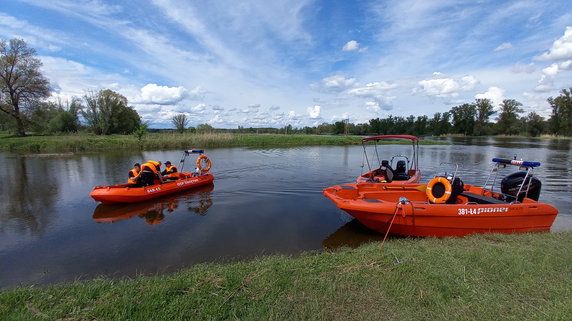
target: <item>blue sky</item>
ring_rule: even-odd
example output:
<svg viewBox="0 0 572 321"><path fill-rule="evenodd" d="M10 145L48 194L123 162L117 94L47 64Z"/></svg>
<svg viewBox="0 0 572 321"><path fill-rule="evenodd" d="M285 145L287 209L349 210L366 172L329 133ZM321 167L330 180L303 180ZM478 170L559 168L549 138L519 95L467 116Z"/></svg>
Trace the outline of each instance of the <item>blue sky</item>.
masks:
<svg viewBox="0 0 572 321"><path fill-rule="evenodd" d="M137 1L73 0L3 0L0 9L0 39L22 38L36 50L43 63L43 71L54 87L54 100L82 96L89 91L109 88L123 94L151 127L171 128L170 120L176 114L187 113L193 125L208 123L217 128L307 126L349 118L353 123L366 122L373 117L428 115L448 111L451 107L480 98L491 98L496 105L508 97L522 102L526 113L533 111L547 117L551 110L545 99L572 85L572 1L486 1L404 0L400 1L282 0L265 1L243 0L182 1L166 0Z"/></svg>

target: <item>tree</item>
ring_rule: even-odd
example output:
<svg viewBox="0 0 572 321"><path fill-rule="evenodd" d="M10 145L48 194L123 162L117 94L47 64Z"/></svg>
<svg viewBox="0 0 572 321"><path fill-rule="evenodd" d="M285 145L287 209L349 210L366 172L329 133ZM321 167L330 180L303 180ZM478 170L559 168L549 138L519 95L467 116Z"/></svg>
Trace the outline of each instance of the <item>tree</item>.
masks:
<svg viewBox="0 0 572 321"><path fill-rule="evenodd" d="M211 133L215 130L214 129L211 125L204 123L206 124L199 124L196 129L196 132L199 133Z"/></svg>
<svg viewBox="0 0 572 321"><path fill-rule="evenodd" d="M176 129L179 133L183 133L186 129L187 126L189 122L189 120L185 114L177 114L179 115L175 115L172 119L172 123L175 127Z"/></svg>
<svg viewBox="0 0 572 321"><path fill-rule="evenodd" d="M102 90L96 93L92 92L85 95L84 98L86 105L82 112L83 117L93 132L99 135L118 134L129 134L138 129L141 125L141 119L137 112L132 108L127 106L128 102L127 98L111 90Z"/></svg>
<svg viewBox="0 0 572 321"><path fill-rule="evenodd" d="M520 133L518 114L525 111L519 107L523 104L513 99L504 99L500 106L500 113L497 119L497 123L498 133L503 134L510 135L514 135Z"/></svg>
<svg viewBox="0 0 572 321"><path fill-rule="evenodd" d="M487 131L488 119L494 112L492 102L490 99L476 99L475 105L476 109L476 120L474 125L475 127L473 133L478 136L484 135L488 133Z"/></svg>
<svg viewBox="0 0 572 321"><path fill-rule="evenodd" d="M554 98L550 97L548 101L552 108L552 113L549 121L551 132L556 135L563 135L572 136L572 88L568 89L570 90L563 89L558 97Z"/></svg>
<svg viewBox="0 0 572 321"><path fill-rule="evenodd" d="M20 39L12 39L7 43L0 39L0 110L9 115L16 121L17 133L20 136L25 136L24 116L22 112L28 107L40 100L49 97L51 90L48 79L44 77L40 71L42 63L36 56L36 52L33 48L29 48L24 40Z"/></svg>
<svg viewBox="0 0 572 321"><path fill-rule="evenodd" d="M62 102L52 103L55 107L55 114L49 121L47 125L47 129L49 133L68 132L75 132L79 130L80 124L78 115L82 108L81 101L79 98L72 98L72 101L66 107Z"/></svg>
<svg viewBox="0 0 572 321"><path fill-rule="evenodd" d="M534 112L530 112L526 118L525 125L526 131L530 136L535 137L540 136L540 135L544 130L544 118Z"/></svg>
<svg viewBox="0 0 572 321"><path fill-rule="evenodd" d="M476 106L473 104L469 104L465 103L465 104L458 106L452 108L450 112L452 116L453 128L453 132L466 135L472 135L475 123L476 110Z"/></svg>

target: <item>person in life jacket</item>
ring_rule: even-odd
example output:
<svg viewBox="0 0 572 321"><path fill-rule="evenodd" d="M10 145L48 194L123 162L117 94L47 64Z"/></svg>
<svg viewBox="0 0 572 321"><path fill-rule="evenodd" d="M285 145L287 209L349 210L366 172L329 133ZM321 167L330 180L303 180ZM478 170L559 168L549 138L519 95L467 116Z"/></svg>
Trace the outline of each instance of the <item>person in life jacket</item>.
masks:
<svg viewBox="0 0 572 321"><path fill-rule="evenodd" d="M156 180L163 184L163 181L160 170L161 162L153 161L148 161L141 166L141 179L144 186L154 185Z"/></svg>
<svg viewBox="0 0 572 321"><path fill-rule="evenodd" d="M138 186L142 186L141 181L141 168L139 163L135 163L133 169L130 170L128 176L128 184L133 185L134 187Z"/></svg>
<svg viewBox="0 0 572 321"><path fill-rule="evenodd" d="M171 181L179 179L179 175L178 171L176 167L172 165L170 161L166 161L165 163L166 169L160 173L164 176L167 176L163 178L166 180L167 180Z"/></svg>

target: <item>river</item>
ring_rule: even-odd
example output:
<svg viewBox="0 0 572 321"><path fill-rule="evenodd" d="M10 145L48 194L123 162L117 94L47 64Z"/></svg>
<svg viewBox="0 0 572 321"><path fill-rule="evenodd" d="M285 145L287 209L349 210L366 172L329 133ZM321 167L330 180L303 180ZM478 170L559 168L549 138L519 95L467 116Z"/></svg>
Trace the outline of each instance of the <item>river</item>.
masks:
<svg viewBox="0 0 572 321"><path fill-rule="evenodd" d="M304 251L318 251L345 246L352 247L382 237L365 228L338 209L322 195L322 189L329 186L352 181L362 172L363 150L361 146L318 146L312 147L253 149L237 148L206 150L213 163L214 185L138 204L118 206L99 205L88 196L93 186L123 183L132 164L149 159L179 163L182 151L112 151L87 153L27 154L0 153L0 288L37 284L41 285L88 279L100 276L115 278L168 273L203 262L240 260L268 254L296 255ZM465 183L482 185L487 177L492 157L519 158L543 163L534 173L543 182L540 200L553 205L560 210L551 231L572 230L572 140L507 138L446 138L452 145L420 146L420 161L423 183L436 174L441 162L451 162L460 164L460 175ZM381 146L384 156L409 153L410 146ZM190 162L186 163L186 170L195 165Z"/></svg>

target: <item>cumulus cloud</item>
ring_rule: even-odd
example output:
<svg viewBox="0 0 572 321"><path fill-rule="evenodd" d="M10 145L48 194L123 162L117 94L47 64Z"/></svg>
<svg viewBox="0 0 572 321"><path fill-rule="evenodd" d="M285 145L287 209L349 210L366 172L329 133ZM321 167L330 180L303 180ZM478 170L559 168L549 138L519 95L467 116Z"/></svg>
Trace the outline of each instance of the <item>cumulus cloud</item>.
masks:
<svg viewBox="0 0 572 321"><path fill-rule="evenodd" d="M504 43L503 43L494 49L494 51L499 51L509 49L513 47L513 46L510 42L506 42Z"/></svg>
<svg viewBox="0 0 572 321"><path fill-rule="evenodd" d="M542 60L550 60L548 61L557 60L572 59L572 27L567 27L563 36L555 41L554 42L548 52L546 52L541 55L536 58Z"/></svg>
<svg viewBox="0 0 572 321"><path fill-rule="evenodd" d="M391 110L393 107L393 101L395 97L391 96L388 96L388 92L392 89L397 88L397 84L383 81L378 82L374 82L368 83L364 86L358 86L354 88L347 90L347 94L351 96L367 99L366 105L366 109L373 112L377 112L381 108L385 110Z"/></svg>
<svg viewBox="0 0 572 321"><path fill-rule="evenodd" d="M321 106L317 105L316 105L312 107L308 107L307 112L308 110L309 117L312 119L316 119L320 117Z"/></svg>
<svg viewBox="0 0 572 321"><path fill-rule="evenodd" d="M148 84L141 88L141 99L138 103L152 104L156 104L165 105L174 104L180 101L186 97L187 90L183 87L177 87L159 86L155 84Z"/></svg>
<svg viewBox="0 0 572 321"><path fill-rule="evenodd" d="M422 87L421 92L428 96L443 97L455 97L459 96L459 93L468 91L473 90L478 82L476 78L470 75L466 75L459 79L447 78L438 78L422 80L418 83Z"/></svg>
<svg viewBox="0 0 572 321"><path fill-rule="evenodd" d="M350 40L352 41L348 41L343 47L342 50L345 51L352 51L363 52L367 50L369 48L365 47L361 47L360 43L354 40Z"/></svg>
<svg viewBox="0 0 572 321"><path fill-rule="evenodd" d="M563 70L568 70L572 69L572 60L566 60L568 61L554 63L547 67L542 70L542 75L539 81L537 86L535 87L535 91L542 92L546 92L554 89L554 80L557 75Z"/></svg>
<svg viewBox="0 0 572 321"><path fill-rule="evenodd" d="M504 90L498 87L493 86L488 88L488 90L484 93L480 94L476 94L475 97L477 99L490 99L495 109L496 110L497 110L499 105L501 104L504 99Z"/></svg>
<svg viewBox="0 0 572 321"><path fill-rule="evenodd" d="M380 110L380 106L378 102L374 101L369 101L365 103L366 107L366 111L367 110L374 113L378 113Z"/></svg>
<svg viewBox="0 0 572 321"><path fill-rule="evenodd" d="M315 83L309 86L316 91L325 92L341 92L350 88L356 83L356 78L346 78L344 75L338 74L322 79L319 83Z"/></svg>

